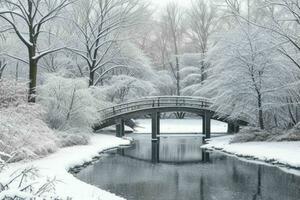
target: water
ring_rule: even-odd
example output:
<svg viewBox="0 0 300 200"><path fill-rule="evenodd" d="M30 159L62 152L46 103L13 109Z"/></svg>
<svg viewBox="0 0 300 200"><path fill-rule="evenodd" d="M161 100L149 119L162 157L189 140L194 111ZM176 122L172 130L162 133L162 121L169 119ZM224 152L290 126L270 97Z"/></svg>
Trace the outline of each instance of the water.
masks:
<svg viewBox="0 0 300 200"><path fill-rule="evenodd" d="M129 200L260 200L300 200L300 177L295 175L286 173L278 168L241 161L236 158L217 153L210 153L209 160L202 161L202 152L199 147L202 141L202 137L173 137L161 138L159 148L159 163L152 163L152 155L150 135L135 135L136 144L130 148L123 151L106 153L97 163L84 169L77 175L79 179L103 189L110 191Z"/></svg>

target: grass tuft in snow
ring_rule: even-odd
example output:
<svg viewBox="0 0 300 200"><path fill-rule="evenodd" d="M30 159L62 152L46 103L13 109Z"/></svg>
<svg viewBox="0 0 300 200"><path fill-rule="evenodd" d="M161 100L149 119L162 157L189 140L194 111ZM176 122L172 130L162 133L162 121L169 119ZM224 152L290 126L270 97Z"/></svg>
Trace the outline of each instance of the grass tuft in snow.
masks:
<svg viewBox="0 0 300 200"><path fill-rule="evenodd" d="M2 178L0 181L0 200L29 200L36 199L34 200L50 199L54 199L59 200L55 193L55 186L57 182L56 178L48 179L41 183L36 181L39 177L39 170L34 167L29 167L21 170L17 170L8 177Z"/></svg>

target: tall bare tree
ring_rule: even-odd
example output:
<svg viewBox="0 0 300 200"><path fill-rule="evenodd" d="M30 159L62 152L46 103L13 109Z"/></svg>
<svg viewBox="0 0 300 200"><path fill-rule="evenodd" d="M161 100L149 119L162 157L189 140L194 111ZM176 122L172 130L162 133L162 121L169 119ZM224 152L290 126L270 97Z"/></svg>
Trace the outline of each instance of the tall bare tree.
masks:
<svg viewBox="0 0 300 200"><path fill-rule="evenodd" d="M180 91L180 65L179 58L180 50L179 48L181 44L179 43L182 41L183 29L183 13L179 5L174 2L171 2L167 4L166 9L166 13L163 17L163 19L162 23L165 23L165 26L168 33L168 35L171 39L172 46L172 51L175 58L175 67L172 61L169 63L172 71L172 73L176 81L176 95L180 96L181 92Z"/></svg>
<svg viewBox="0 0 300 200"><path fill-rule="evenodd" d="M144 7L139 4L139 0L85 0L78 3L74 10L74 15L75 37L79 39L80 45L70 48L70 50L81 57L86 63L86 67L88 72L89 82L90 86L101 84L103 76L117 68L123 67L125 66L117 62L116 56L119 52L117 44L125 38L121 38L124 34L126 28L131 27L138 23L140 20Z"/></svg>
<svg viewBox="0 0 300 200"><path fill-rule="evenodd" d="M61 50L62 48L50 48L39 50L39 40L40 36L43 32L44 26L49 22L55 19L66 6L73 2L69 0L1 0L0 1L0 7L2 8L0 12L0 18L1 22L6 24L8 28L4 31L13 31L22 43L26 46L28 54L28 59L19 58L12 55L8 55L29 65L29 89L28 102L35 102L35 100L37 77L38 63L41 58L51 53Z"/></svg>
<svg viewBox="0 0 300 200"><path fill-rule="evenodd" d="M204 61L206 56L207 51L209 47L209 43L212 35L218 28L218 21L217 10L215 6L208 1L202 0L193 0L192 5L188 13L188 18L189 28L188 35L191 40L192 44L197 52L201 54L201 61L200 65L201 69L201 82L203 82L205 78L205 71L208 64Z"/></svg>

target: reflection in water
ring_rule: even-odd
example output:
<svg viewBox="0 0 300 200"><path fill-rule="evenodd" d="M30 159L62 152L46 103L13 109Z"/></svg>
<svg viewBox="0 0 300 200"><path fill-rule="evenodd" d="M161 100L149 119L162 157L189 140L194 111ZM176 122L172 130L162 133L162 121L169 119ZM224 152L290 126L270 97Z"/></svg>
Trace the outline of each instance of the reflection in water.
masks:
<svg viewBox="0 0 300 200"><path fill-rule="evenodd" d="M141 160L150 161L154 159L155 155L157 155L157 159L162 163L185 163L202 162L202 150L199 148L202 143L202 138L200 135L191 137L161 137L159 143L156 143L156 141L152 142L148 135L137 134L133 136L136 141L131 148L126 149L125 154L126 156Z"/></svg>
<svg viewBox="0 0 300 200"><path fill-rule="evenodd" d="M160 163L155 164L151 163L151 143L150 136L140 135L134 138L139 141L131 148L124 151L120 151L123 156L113 152L107 154L98 162L94 165L88 167L79 173L78 177L82 180L119 195L131 200L240 200L300 200L300 177L290 174L285 173L277 168L245 162L239 160L235 158L215 153L210 153L210 161L205 163L201 162L202 158L202 152L200 148L201 138L162 138L160 141ZM183 164L172 164L175 163L185 163Z"/></svg>

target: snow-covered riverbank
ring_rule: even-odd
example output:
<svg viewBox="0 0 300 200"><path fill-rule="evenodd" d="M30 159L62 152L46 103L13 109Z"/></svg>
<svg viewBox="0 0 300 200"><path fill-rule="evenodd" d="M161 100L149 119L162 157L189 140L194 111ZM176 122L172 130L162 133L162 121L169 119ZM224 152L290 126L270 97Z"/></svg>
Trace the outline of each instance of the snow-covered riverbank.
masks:
<svg viewBox="0 0 300 200"><path fill-rule="evenodd" d="M107 149L120 146L121 145L128 145L130 141L118 138L108 135L103 135L99 134L91 137L91 141L89 145L81 146L76 146L64 148L59 150L59 151L44 158L36 160L32 162L9 164L6 169L0 175L0 181L8 178L14 171L26 168L31 166L36 167L39 171L39 176L36 182L43 181L48 178L56 177L58 181L55 187L57 195L65 199L70 196L74 200L117 200L124 199L113 194L83 182L74 177L72 174L68 173L68 170L74 166L81 165L92 160L93 157L97 156L101 152Z"/></svg>
<svg viewBox="0 0 300 200"><path fill-rule="evenodd" d="M248 158L255 160L263 161L269 163L277 165L283 165L289 167L300 169L300 142L258 142L236 143L230 144L230 141L233 136L224 136L222 137L213 138L209 140L208 144L202 146L201 148L212 150L216 150L241 157Z"/></svg>

